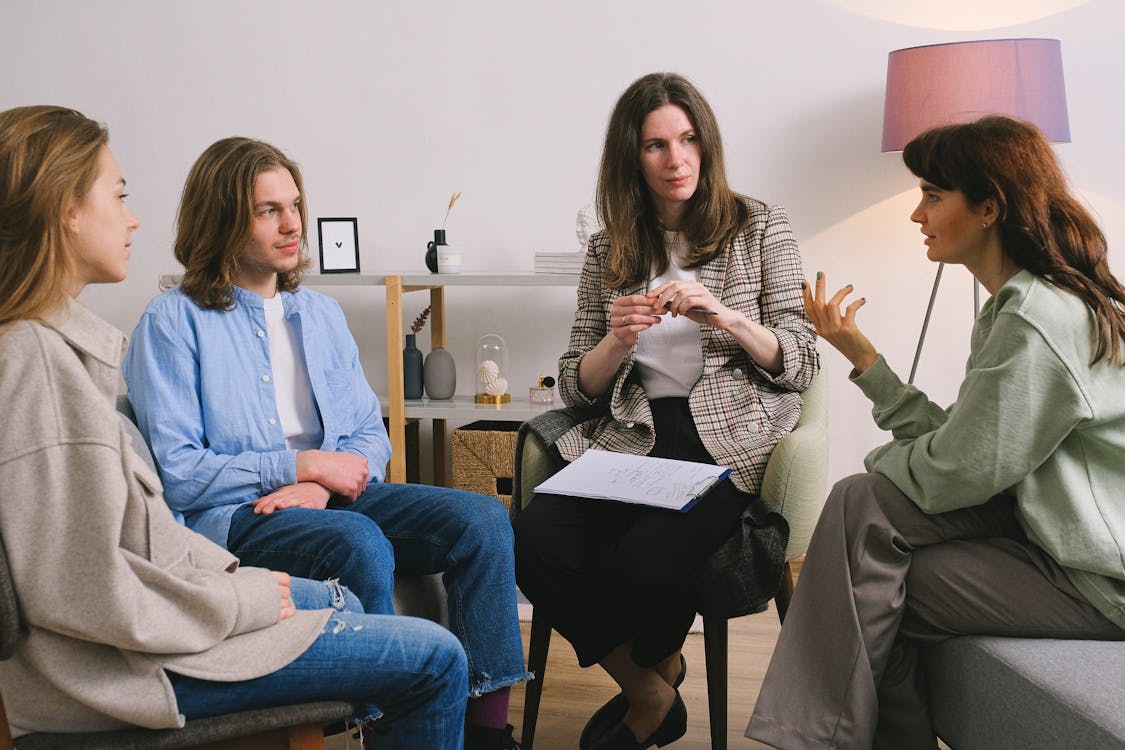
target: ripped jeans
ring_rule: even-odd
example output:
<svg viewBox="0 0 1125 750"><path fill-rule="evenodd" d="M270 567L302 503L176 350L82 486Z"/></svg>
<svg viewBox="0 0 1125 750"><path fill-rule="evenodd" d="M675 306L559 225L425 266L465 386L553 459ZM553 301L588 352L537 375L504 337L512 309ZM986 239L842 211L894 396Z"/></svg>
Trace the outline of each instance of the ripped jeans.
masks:
<svg viewBox="0 0 1125 750"><path fill-rule="evenodd" d="M256 514L249 503L232 514L226 547L246 565L284 571L294 576L315 579L337 578L356 594L366 612L393 614L392 595L395 572L418 574L441 573L447 594L449 625L460 641L467 655L470 695L489 693L527 680L517 607L512 528L505 507L494 498L454 488L372 482L355 502L333 509L288 508L269 514Z"/></svg>
<svg viewBox="0 0 1125 750"><path fill-rule="evenodd" d="M338 584L291 578L292 599L299 609L335 609L320 635L307 650L282 669L256 679L229 683L201 680L169 672L180 712L190 719L261 708L321 700L345 700L356 705L355 723L379 720L372 725L380 750L430 748L437 750L462 749L467 688L466 654L458 641L447 629L427 620L395 615L365 615L356 596Z"/></svg>

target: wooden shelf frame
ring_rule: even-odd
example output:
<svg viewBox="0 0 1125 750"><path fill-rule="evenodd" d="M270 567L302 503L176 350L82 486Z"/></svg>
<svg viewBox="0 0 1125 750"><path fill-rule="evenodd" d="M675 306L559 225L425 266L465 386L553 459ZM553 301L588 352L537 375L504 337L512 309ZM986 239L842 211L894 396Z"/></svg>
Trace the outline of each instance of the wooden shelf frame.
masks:
<svg viewBox="0 0 1125 750"><path fill-rule="evenodd" d="M444 347L446 335L445 288L453 286L489 287L578 286L579 274L557 274L522 272L460 273L456 274L308 274L302 282L311 287L384 286L386 291L387 374L388 394L379 401L389 422L388 431L392 450L387 481L397 483L406 481L406 425L409 420L432 419L433 482L444 485L446 478L447 418L494 419L505 421L523 421L557 406L529 404L521 399L505 405L480 405L473 403L472 397L457 396L447 401L424 399L407 402L404 397L403 368L404 328L402 314L402 295L427 290L430 297L430 347ZM181 274L163 273L159 279L162 289L181 281Z"/></svg>

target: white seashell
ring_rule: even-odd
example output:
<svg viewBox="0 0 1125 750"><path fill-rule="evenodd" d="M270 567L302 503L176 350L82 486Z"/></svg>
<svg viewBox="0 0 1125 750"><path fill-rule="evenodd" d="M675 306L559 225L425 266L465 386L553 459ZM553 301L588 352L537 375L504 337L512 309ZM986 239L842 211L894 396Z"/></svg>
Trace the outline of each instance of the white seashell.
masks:
<svg viewBox="0 0 1125 750"><path fill-rule="evenodd" d="M483 360L478 367L478 379L482 382L487 382L490 378L498 376L500 371L498 365L495 361L489 360Z"/></svg>
<svg viewBox="0 0 1125 750"><path fill-rule="evenodd" d="M507 380L502 377L496 377L486 384L486 392L492 396L501 396L507 393Z"/></svg>

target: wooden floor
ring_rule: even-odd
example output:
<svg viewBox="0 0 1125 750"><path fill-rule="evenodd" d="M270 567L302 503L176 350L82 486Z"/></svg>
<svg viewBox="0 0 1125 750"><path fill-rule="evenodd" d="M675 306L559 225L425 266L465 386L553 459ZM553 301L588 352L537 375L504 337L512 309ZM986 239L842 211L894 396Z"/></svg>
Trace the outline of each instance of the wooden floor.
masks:
<svg viewBox="0 0 1125 750"><path fill-rule="evenodd" d="M574 653L568 642L556 634L552 638L533 750L576 750L581 731L591 713L619 691L612 679L599 668L583 669L578 666ZM772 608L767 612L731 620L729 626L728 747L734 750L752 750L768 747L743 737L743 733L753 707L780 628L776 613ZM680 690L688 710L688 732L682 739L669 746L681 750L709 750L711 746L708 716L703 637L701 633L689 634L683 653L687 662L687 676ZM524 688L513 690L510 720L517 728L517 738L522 725ZM524 623L525 650L528 637L528 624Z"/></svg>
<svg viewBox="0 0 1125 750"><path fill-rule="evenodd" d="M617 692L616 685L600 668L581 669L568 642L556 634L552 638L534 746L534 750L576 750L580 733L590 715ZM742 736L780 628L773 608L766 612L733 620L729 623L728 747L734 750L755 750L767 747ZM688 732L681 740L668 746L677 750L709 750L711 746L705 678L703 634L689 634L683 653L687 662L687 676L680 690L688 709ZM520 737L525 689L521 685L513 690L509 719L516 727L516 738ZM331 750L358 750L358 742L342 734L327 738L325 746ZM529 636L529 623L522 623L525 652Z"/></svg>
<svg viewBox="0 0 1125 750"><path fill-rule="evenodd" d="M533 750L576 750L581 730L591 714L617 692L615 684L600 668L581 669L568 642L556 634L552 638L547 670ZM754 705L780 628L773 605L767 612L731 620L729 626L728 741L729 750L768 750L768 746L743 737L743 732ZM688 732L682 739L668 746L677 750L711 750L708 718L702 632L689 635L683 652L688 665L687 676L680 690L688 709ZM513 690L509 719L516 727L515 737L519 740L525 690L521 685ZM340 734L326 738L326 750L360 750L358 741ZM530 622L522 626L526 657ZM939 740L938 750L949 750L948 746Z"/></svg>

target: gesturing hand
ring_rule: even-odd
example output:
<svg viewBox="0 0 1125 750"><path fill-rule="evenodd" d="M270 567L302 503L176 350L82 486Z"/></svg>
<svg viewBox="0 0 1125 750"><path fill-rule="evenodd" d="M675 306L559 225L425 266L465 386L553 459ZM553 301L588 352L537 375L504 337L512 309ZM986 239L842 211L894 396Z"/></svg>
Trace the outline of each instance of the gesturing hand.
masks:
<svg viewBox="0 0 1125 750"><path fill-rule="evenodd" d="M864 372L877 358L877 352L866 336L859 331L855 319L858 309L866 303L865 297L852 302L841 312L840 305L847 296L853 292L851 284L836 292L831 299L825 301L825 276L818 272L815 284L815 296L806 283L802 293L805 311L818 334L844 355L853 365L858 372Z"/></svg>
<svg viewBox="0 0 1125 750"><path fill-rule="evenodd" d="M301 482L283 487L268 495L264 496L253 502L255 514L269 514L276 510L295 507L301 507L315 509L324 509L331 497L331 493L323 486L314 482Z"/></svg>
<svg viewBox="0 0 1125 750"><path fill-rule="evenodd" d="M296 461L297 477L299 482L315 482L329 491L354 501L362 494L370 478L367 459L349 452L338 451L306 450L298 453Z"/></svg>
<svg viewBox="0 0 1125 750"><path fill-rule="evenodd" d="M280 613L279 620L284 620L296 614L296 607L291 598L290 577L287 573L276 571L270 571L277 583L279 588L280 606Z"/></svg>

